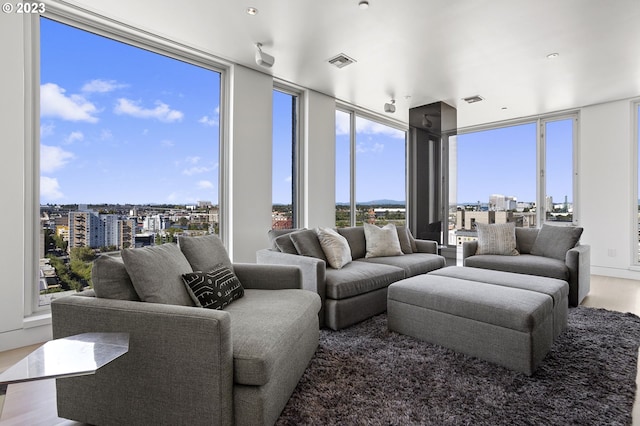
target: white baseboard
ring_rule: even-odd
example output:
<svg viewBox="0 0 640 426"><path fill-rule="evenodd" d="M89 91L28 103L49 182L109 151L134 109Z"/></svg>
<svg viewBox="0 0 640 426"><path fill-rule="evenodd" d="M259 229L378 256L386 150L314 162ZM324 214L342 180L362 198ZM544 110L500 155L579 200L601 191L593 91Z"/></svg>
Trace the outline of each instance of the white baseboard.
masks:
<svg viewBox="0 0 640 426"><path fill-rule="evenodd" d="M591 265L591 274L596 275L612 277L635 280L640 280L640 270L627 269L595 266Z"/></svg>

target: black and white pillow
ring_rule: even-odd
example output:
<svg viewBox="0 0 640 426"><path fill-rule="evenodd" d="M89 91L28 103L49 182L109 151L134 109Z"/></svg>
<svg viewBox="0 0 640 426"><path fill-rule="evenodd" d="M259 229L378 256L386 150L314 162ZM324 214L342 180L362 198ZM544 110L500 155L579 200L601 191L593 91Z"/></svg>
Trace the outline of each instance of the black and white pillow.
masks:
<svg viewBox="0 0 640 426"><path fill-rule="evenodd" d="M201 307L220 310L235 300L244 296L244 290L237 276L226 266L221 264L215 266L213 270L206 272L197 271L190 273L183 274L182 277L188 291L196 306Z"/></svg>

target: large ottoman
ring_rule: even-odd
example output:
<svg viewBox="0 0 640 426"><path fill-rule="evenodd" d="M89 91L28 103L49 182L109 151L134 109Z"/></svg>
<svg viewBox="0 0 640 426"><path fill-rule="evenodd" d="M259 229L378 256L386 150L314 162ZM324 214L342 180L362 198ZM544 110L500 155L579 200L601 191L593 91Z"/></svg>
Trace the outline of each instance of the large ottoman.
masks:
<svg viewBox="0 0 640 426"><path fill-rule="evenodd" d="M553 302L554 332L554 340L567 328L569 287L567 282L563 280L545 277L477 268L471 267L465 267L451 266L430 272L430 274L451 277L455 278L523 289L542 293L550 296Z"/></svg>
<svg viewBox="0 0 640 426"><path fill-rule="evenodd" d="M436 274L426 274L405 279L392 284L388 287L388 329L436 344L531 375L549 351L554 341L554 302L551 296L542 292Z"/></svg>

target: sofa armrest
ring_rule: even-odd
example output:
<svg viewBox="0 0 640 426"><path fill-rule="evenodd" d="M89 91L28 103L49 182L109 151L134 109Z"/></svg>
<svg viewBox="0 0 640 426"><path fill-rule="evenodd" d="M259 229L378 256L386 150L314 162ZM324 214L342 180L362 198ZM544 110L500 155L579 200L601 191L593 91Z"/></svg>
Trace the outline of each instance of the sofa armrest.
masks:
<svg viewBox="0 0 640 426"><path fill-rule="evenodd" d="M316 293L320 296L322 303L322 307L319 314L320 325L324 325L324 307L326 296L325 274L326 268L326 264L323 260L311 257L285 253L269 249L261 249L256 252L257 264L284 265L290 265L299 267L302 274L302 288Z"/></svg>
<svg viewBox="0 0 640 426"><path fill-rule="evenodd" d="M574 306L579 305L590 291L590 278L591 274L590 267L590 245L579 245L567 251L565 258L565 262L569 271L569 305Z"/></svg>
<svg viewBox="0 0 640 426"><path fill-rule="evenodd" d="M54 300L51 306L54 339L87 332L124 332L130 335L128 353L98 370L94 375L57 380L58 415L92 424L122 424L125 420L131 424L183 424L187 423L230 424L233 419L233 366L230 317L227 312L200 308L77 296L74 295Z"/></svg>
<svg viewBox="0 0 640 426"><path fill-rule="evenodd" d="M415 239L416 249L417 247L417 252L422 253L426 253L437 254L437 248L438 244L436 241L428 240Z"/></svg>
<svg viewBox="0 0 640 426"><path fill-rule="evenodd" d="M271 265L243 263L233 263L234 271L244 288L255 289L277 290L282 289L302 289L302 274L299 266L287 265Z"/></svg>
<svg viewBox="0 0 640 426"><path fill-rule="evenodd" d="M463 242L462 251L462 260L463 260L471 256L475 255L475 254L477 250L477 241L466 241L468 242Z"/></svg>

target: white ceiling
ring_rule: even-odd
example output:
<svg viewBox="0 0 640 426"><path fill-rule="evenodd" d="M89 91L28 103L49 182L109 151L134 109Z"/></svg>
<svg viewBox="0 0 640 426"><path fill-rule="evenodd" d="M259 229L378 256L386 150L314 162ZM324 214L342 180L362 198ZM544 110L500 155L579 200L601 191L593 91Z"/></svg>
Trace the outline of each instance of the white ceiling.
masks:
<svg viewBox="0 0 640 426"><path fill-rule="evenodd" d="M567 109L640 95L640 0L369 0L369 10L360 10L357 0L194 0L186 2L162 0L71 0L72 3L150 32L190 45L224 59L266 72L280 79L331 95L339 99L382 114L384 102L396 98L397 112L389 117L407 122L409 108L443 100L458 109L458 127L463 127ZM260 68L254 63L255 42L262 42L264 51L276 57L273 69ZM358 62L341 69L328 64L327 59L343 52ZM461 99L473 95L483 96L484 102L468 104ZM260 10L254 17L246 13L248 5ZM557 59L547 59L546 55L553 52L561 54Z"/></svg>

